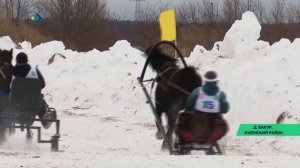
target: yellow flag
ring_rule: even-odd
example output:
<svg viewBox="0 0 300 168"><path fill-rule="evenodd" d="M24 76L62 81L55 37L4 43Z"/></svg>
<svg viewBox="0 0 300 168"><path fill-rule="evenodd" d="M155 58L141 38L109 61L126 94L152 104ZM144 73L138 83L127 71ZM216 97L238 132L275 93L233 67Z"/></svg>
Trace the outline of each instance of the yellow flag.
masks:
<svg viewBox="0 0 300 168"><path fill-rule="evenodd" d="M161 33L161 40L171 41L175 41L176 39L176 24L175 11L173 8L172 10L164 11L160 13L159 18Z"/></svg>

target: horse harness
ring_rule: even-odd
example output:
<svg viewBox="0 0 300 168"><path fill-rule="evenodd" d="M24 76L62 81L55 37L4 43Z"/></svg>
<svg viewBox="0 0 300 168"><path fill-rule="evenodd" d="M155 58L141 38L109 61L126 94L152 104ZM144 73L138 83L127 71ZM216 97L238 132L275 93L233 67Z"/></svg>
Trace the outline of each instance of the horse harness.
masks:
<svg viewBox="0 0 300 168"><path fill-rule="evenodd" d="M4 72L3 73L4 68L7 68L5 67L10 65L7 63L5 63L0 69L0 73L4 80L5 78L6 80L6 76Z"/></svg>
<svg viewBox="0 0 300 168"><path fill-rule="evenodd" d="M166 90L168 90L167 86L165 85L168 85L177 90L187 95L187 96L191 93L176 84L170 80L176 75L176 74L179 70L174 63L170 62L166 62L162 67L161 70L162 72L158 74L157 75L154 81L155 81L159 84L161 84L162 88ZM172 75L168 78L164 75L168 72L172 70L175 70Z"/></svg>

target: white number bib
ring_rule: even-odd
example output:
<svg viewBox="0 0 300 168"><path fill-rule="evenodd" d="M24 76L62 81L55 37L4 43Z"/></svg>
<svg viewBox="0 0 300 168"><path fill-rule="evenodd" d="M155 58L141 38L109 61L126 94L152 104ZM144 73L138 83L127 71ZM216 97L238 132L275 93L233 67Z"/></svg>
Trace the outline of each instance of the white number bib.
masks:
<svg viewBox="0 0 300 168"><path fill-rule="evenodd" d="M212 96L206 95L202 89L201 87L199 90L199 91L195 106L195 109L202 112L211 113L216 113L220 112L220 103L219 99L220 91L214 96Z"/></svg>
<svg viewBox="0 0 300 168"><path fill-rule="evenodd" d="M38 79L38 76L36 68L31 68L29 72L28 73L25 78L33 78Z"/></svg>

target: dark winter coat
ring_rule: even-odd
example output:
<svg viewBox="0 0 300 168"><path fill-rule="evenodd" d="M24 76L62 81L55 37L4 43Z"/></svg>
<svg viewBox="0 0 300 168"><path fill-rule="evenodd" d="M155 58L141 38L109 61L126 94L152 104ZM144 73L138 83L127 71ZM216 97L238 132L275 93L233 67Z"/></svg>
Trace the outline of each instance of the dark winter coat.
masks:
<svg viewBox="0 0 300 168"><path fill-rule="evenodd" d="M198 97L199 89L202 87L197 87L199 88L194 89L190 95L189 96L186 103L186 107L188 110L192 110L193 112L197 112L196 108L195 110L195 105ZM207 82L203 85L202 89L204 93L210 96L212 96L216 95L219 91L220 90L216 82ZM222 91L221 91L219 96L220 106L220 112L216 114L224 114L228 112L229 108L229 104L226 99L226 94Z"/></svg>
<svg viewBox="0 0 300 168"><path fill-rule="evenodd" d="M28 64L19 64L19 65L17 64L13 69L13 73L12 71L13 76L18 77L26 77L29 72L31 68L32 67ZM38 68L37 70L37 74L39 79L41 80L42 84L42 88L46 87L45 86L45 82L44 78Z"/></svg>

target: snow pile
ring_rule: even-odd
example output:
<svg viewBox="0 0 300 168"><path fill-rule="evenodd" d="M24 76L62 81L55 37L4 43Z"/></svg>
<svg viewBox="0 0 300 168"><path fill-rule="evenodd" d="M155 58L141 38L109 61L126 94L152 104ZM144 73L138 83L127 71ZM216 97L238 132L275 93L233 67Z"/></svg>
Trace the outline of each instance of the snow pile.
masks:
<svg viewBox="0 0 300 168"><path fill-rule="evenodd" d="M15 48L15 44L14 43L11 39L10 37L6 36L0 38L0 43L1 45L0 49L5 50L3 49L10 50L11 48Z"/></svg>
<svg viewBox="0 0 300 168"><path fill-rule="evenodd" d="M247 12L242 15L242 19L240 20L235 21L235 22L225 36L222 44L220 47L220 51L224 53L224 56L229 57L234 57L238 55L242 55L246 57L251 54L251 52L257 45L258 38L259 40L261 27L255 15L251 12ZM240 49L243 48L243 50Z"/></svg>
<svg viewBox="0 0 300 168"><path fill-rule="evenodd" d="M32 47L31 43L27 41L26 41L19 43L19 44L22 50L23 48L23 50L26 49L31 49Z"/></svg>
<svg viewBox="0 0 300 168"><path fill-rule="evenodd" d="M85 53L80 53L69 50L65 50L65 47L62 42L52 41L35 47L32 49L24 49L29 56L30 64L38 65L44 76L47 82L47 87L43 90L49 103L59 109L70 111L77 110L84 113L94 114L93 113L99 114L100 109L102 115L109 114L134 114L149 108L146 103L144 99L133 99L136 95L143 96L140 90L136 91L136 88L139 87L136 79L142 69L145 59L141 51L132 48L127 41L119 41L107 51L101 52L95 49ZM49 64L50 58L53 58L53 62Z"/></svg>

